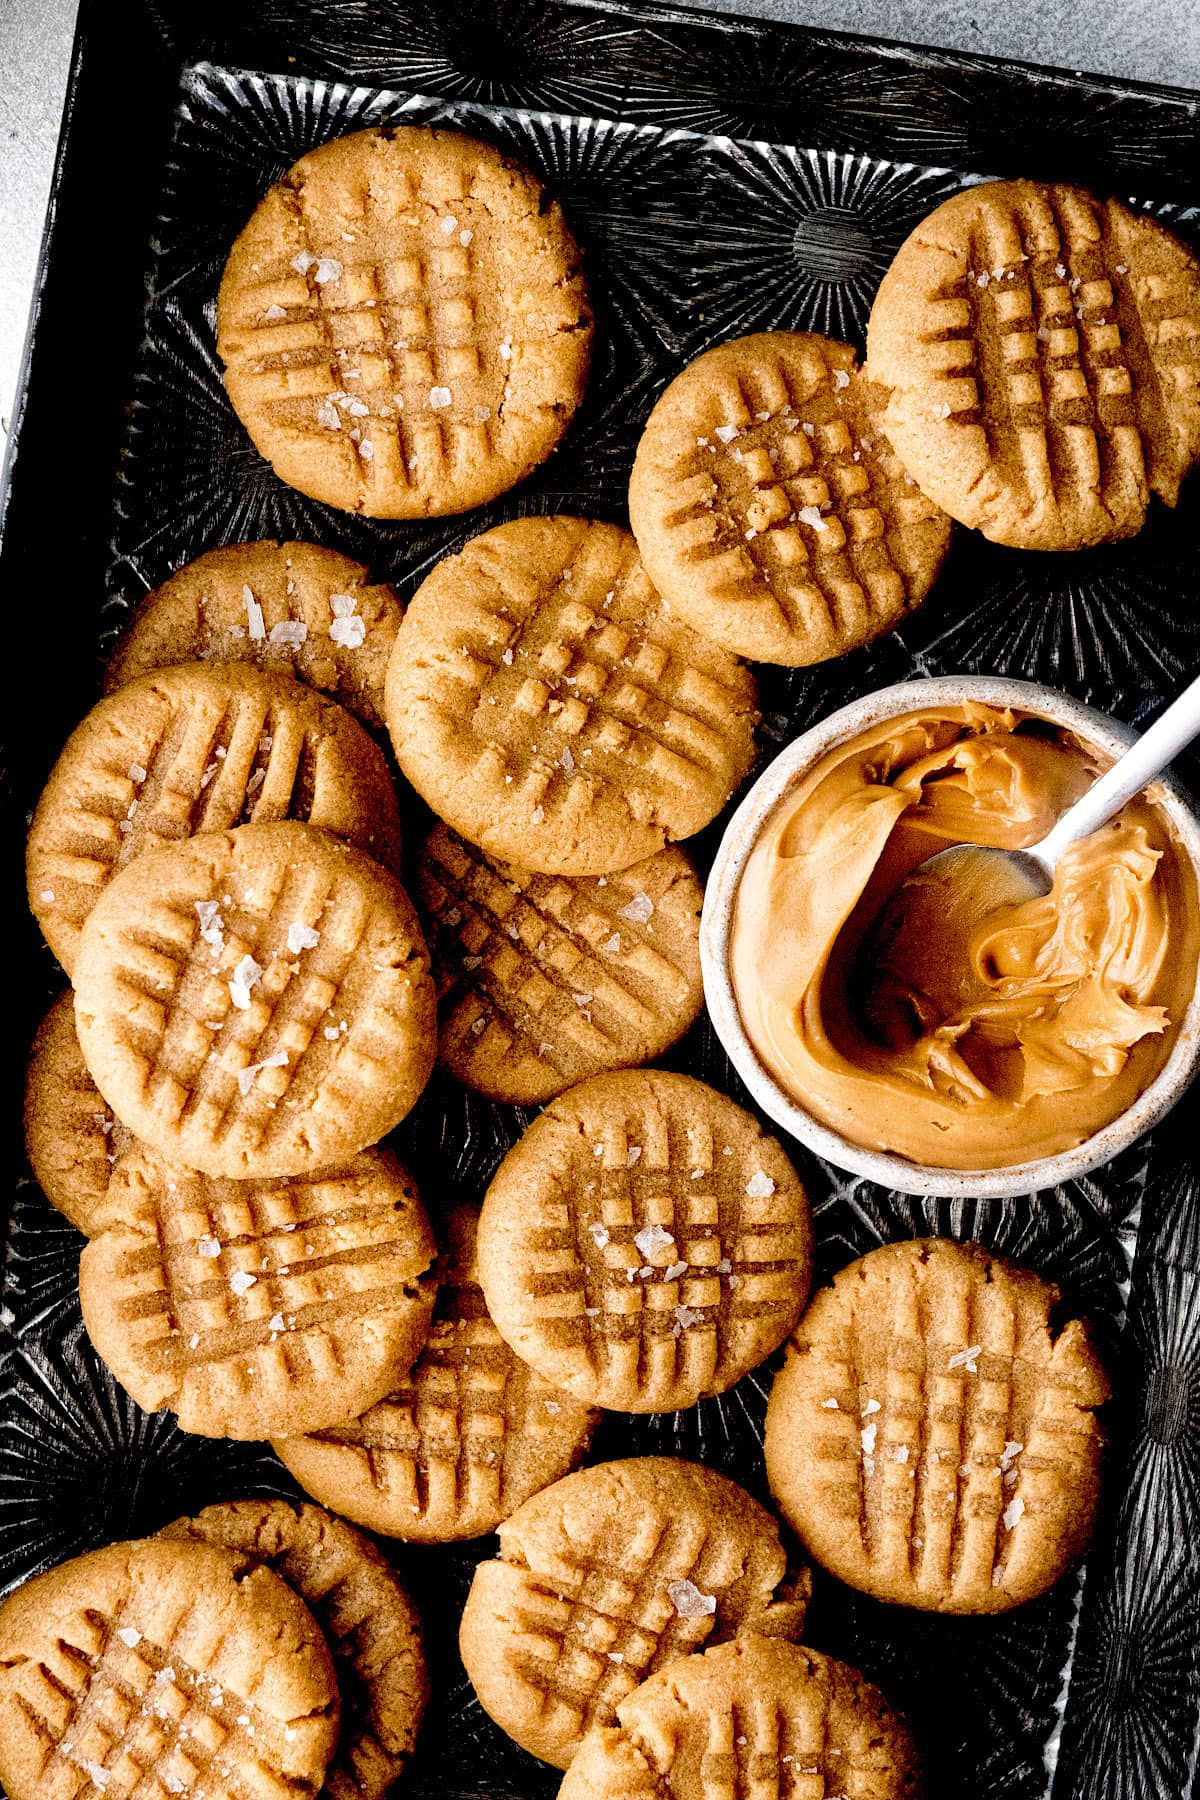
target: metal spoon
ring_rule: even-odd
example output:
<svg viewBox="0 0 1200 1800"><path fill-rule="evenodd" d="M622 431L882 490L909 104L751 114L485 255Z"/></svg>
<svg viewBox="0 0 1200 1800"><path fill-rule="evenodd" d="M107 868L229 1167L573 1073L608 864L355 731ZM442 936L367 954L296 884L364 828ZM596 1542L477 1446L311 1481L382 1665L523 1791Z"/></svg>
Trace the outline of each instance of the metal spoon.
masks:
<svg viewBox="0 0 1200 1800"><path fill-rule="evenodd" d="M874 1034L888 1044L899 1045L950 1016L974 988L965 948L976 925L988 911L1045 896L1051 889L1057 864L1068 846L1098 830L1160 773L1200 732L1200 680L1198 676L1136 743L1130 747L1058 821L1041 842L1021 851L962 844L937 853L915 868L884 905L864 944L863 962L870 970L863 998L863 1013ZM934 984L930 982L930 958L921 958L924 991L905 980L905 941L917 946L933 937L941 949Z"/></svg>

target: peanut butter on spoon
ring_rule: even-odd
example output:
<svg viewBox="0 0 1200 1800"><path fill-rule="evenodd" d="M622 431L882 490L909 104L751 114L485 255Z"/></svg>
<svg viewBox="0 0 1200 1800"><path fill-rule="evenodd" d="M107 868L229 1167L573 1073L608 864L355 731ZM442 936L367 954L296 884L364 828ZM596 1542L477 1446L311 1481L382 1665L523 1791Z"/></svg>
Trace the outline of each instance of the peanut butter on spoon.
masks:
<svg viewBox="0 0 1200 1800"><path fill-rule="evenodd" d="M1019 851L1038 844L1096 780L1102 762L1072 734L1023 714L967 703L887 720L824 757L769 818L739 883L731 941L731 974L742 1020L761 1060L812 1115L854 1142L944 1168L994 1168L1070 1149L1118 1116L1152 1080L1169 1053L1194 987L1200 927L1194 872L1167 816L1147 793L1128 803L1113 822L1062 854L1050 893L1038 894L1005 878L1005 860L965 852L942 879L932 853L958 843Z"/></svg>

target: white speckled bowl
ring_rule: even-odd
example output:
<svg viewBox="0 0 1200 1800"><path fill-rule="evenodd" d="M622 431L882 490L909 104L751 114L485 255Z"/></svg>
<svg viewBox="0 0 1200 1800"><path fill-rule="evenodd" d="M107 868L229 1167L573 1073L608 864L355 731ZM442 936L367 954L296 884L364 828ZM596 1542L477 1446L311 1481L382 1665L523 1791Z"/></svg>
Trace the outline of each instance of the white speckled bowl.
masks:
<svg viewBox="0 0 1200 1800"><path fill-rule="evenodd" d="M1115 1157L1149 1129L1179 1100L1200 1067L1200 991L1195 992L1170 1056L1152 1083L1122 1115L1071 1151L998 1169L967 1171L913 1163L904 1157L862 1148L813 1118L761 1063L745 1032L728 968L729 940L736 892L746 863L765 821L782 798L822 755L879 722L919 708L973 701L1030 712L1077 733L1081 739L1116 757L1137 735L1126 726L1052 688L1023 680L964 675L913 681L878 690L832 714L784 750L767 767L729 822L708 880L701 927L701 953L707 1004L719 1037L755 1099L778 1124L828 1162L896 1190L920 1195L993 1197L1028 1194L1080 1176ZM1200 819L1179 783L1160 777L1164 805L1200 879Z"/></svg>

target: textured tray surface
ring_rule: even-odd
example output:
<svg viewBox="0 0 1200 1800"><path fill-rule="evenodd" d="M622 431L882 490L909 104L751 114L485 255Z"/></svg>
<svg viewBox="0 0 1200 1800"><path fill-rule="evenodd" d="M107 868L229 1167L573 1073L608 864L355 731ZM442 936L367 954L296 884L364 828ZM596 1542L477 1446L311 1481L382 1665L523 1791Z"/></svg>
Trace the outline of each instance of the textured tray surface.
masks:
<svg viewBox="0 0 1200 1800"><path fill-rule="evenodd" d="M1194 242L1200 229L1196 107L1190 99L925 53L847 44L767 25L536 0L475 0L445 9L407 0L265 0L253 10L215 3L196 24L172 4L128 0L129 54L145 95L141 184L101 245L114 275L98 304L113 347L76 454L81 546L60 551L76 589L62 680L29 716L2 804L11 860L52 754L98 690L94 648L110 641L132 603L180 562L218 544L261 535L308 537L363 560L408 596L434 563L478 531L520 513L565 510L623 522L625 484L642 419L684 359L734 333L766 327L817 328L861 344L873 291L897 244L942 198L993 170L1078 177L1131 196ZM384 118L459 127L512 150L559 196L587 259L598 321L594 376L580 414L555 457L510 497L463 518L389 525L332 512L283 487L253 451L225 400L214 350L214 295L226 250L266 185L312 144ZM1055 1278L1095 1318L1121 1385L1108 1511L1078 1612L1075 1580L1006 1620L938 1620L890 1610L818 1578L807 1640L859 1664L909 1708L930 1760L934 1796L1034 1797L1057 1765L1055 1795L1155 1796L1190 1792L1199 1686L1193 1637L1200 1583L1189 1541L1200 1491L1192 1424L1200 1399L1200 1210L1185 1105L1165 1129L1095 1177L1029 1201L929 1202L897 1196L796 1155L814 1200L818 1269L828 1272L877 1243L928 1231L981 1240ZM266 1447L194 1440L135 1408L96 1361L78 1319L75 1233L22 1178L8 1216L0 1340L0 1588L85 1547L155 1526L218 1499L296 1491ZM762 671L765 755L845 700L886 681L963 669L1048 679L1134 723L1147 718L1198 661L1200 627L1188 600L1200 534L1193 492L1172 515L1157 506L1141 539L1065 558L1021 556L960 533L934 595L895 636L817 670ZM85 34L34 361L1 567L8 591L35 578L57 474L52 410L78 382L77 286L97 181L82 134L98 127L115 52ZM471 1546L394 1553L427 1616L436 1695L407 1792L550 1796L558 1777L505 1740L476 1705L454 1650L454 1621L485 1539ZM467 1096L438 1079L397 1138L434 1208L478 1197L531 1114ZM765 1496L760 1441L770 1366L687 1414L604 1419L591 1458L669 1449L701 1458ZM31 924L21 928L13 998L24 1042L57 983ZM705 1019L666 1061L746 1099ZM108 497L118 407L128 406L115 512ZM44 624L21 614L16 651L44 650ZM1058 1704L1071 1643L1076 1649L1064 1724ZM705 863L721 822L693 845ZM149 270L141 319L137 260ZM109 602L95 605L104 560Z"/></svg>

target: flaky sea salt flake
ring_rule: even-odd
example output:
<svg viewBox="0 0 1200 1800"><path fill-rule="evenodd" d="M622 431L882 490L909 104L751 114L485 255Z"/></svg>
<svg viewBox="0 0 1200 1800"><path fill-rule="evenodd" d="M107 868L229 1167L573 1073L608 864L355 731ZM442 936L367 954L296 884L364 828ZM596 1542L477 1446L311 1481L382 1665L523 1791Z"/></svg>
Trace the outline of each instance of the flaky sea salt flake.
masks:
<svg viewBox="0 0 1200 1800"><path fill-rule="evenodd" d="M1003 1516L1003 1522L1006 1530L1012 1531L1025 1512L1025 1504L1019 1495L1014 1497L1004 1511Z"/></svg>
<svg viewBox="0 0 1200 1800"><path fill-rule="evenodd" d="M296 921L289 925L286 939L288 951L294 955L308 949L316 948L320 941L320 933L301 921Z"/></svg>
<svg viewBox="0 0 1200 1800"><path fill-rule="evenodd" d="M872 1456L875 1452L878 1424L873 1424L861 1428L860 1435L862 1449L864 1456Z"/></svg>
<svg viewBox="0 0 1200 1800"><path fill-rule="evenodd" d="M659 1223L649 1223L634 1235L633 1241L641 1255L647 1259L664 1250L675 1248L675 1240L672 1234Z"/></svg>
<svg viewBox="0 0 1200 1800"><path fill-rule="evenodd" d="M253 1286L257 1284L257 1277L246 1271L237 1271L230 1277L229 1287L236 1296L243 1296Z"/></svg>
<svg viewBox="0 0 1200 1800"><path fill-rule="evenodd" d="M283 620L272 626L268 634L268 641L274 644L288 645L298 647L306 641L308 630L307 624L303 621Z"/></svg>
<svg viewBox="0 0 1200 1800"><path fill-rule="evenodd" d="M982 1352L982 1346L977 1345L965 1349L950 1356L947 1363L947 1370L951 1371L961 1368L973 1374L977 1373L977 1358Z"/></svg>
<svg viewBox="0 0 1200 1800"><path fill-rule="evenodd" d="M667 1594L677 1614L685 1618L699 1618L715 1614L716 1608L716 1596L703 1593L690 1579L677 1579L667 1584Z"/></svg>
<svg viewBox="0 0 1200 1800"><path fill-rule="evenodd" d="M344 264L338 259L331 257L319 257L313 272L313 280L320 286L339 279L343 273Z"/></svg>
<svg viewBox="0 0 1200 1800"><path fill-rule="evenodd" d="M735 424L724 424L715 427L715 434L721 442L727 444L737 437L740 428Z"/></svg>
<svg viewBox="0 0 1200 1800"><path fill-rule="evenodd" d="M611 1234L609 1228L601 1222L594 1222L588 1228L589 1232L593 1239L598 1249L603 1249L608 1245L611 1239Z"/></svg>
<svg viewBox="0 0 1200 1800"><path fill-rule="evenodd" d="M750 1179L745 1185L745 1192L748 1197L755 1198L766 1198L772 1195L776 1190L776 1183L759 1168L753 1174Z"/></svg>
<svg viewBox="0 0 1200 1800"><path fill-rule="evenodd" d="M263 967L257 963L251 955L246 954L239 961L228 984L231 1000L239 1010L245 1010L249 1008L251 991L263 974Z"/></svg>
<svg viewBox="0 0 1200 1800"><path fill-rule="evenodd" d="M244 584L242 592L243 604L248 616L248 635L251 640L260 641L264 639L266 634L262 610L250 587Z"/></svg>
<svg viewBox="0 0 1200 1800"><path fill-rule="evenodd" d="M815 530L823 531L827 529L826 523L822 517L819 508L815 505L805 505L798 510L797 517L800 521Z"/></svg>
<svg viewBox="0 0 1200 1800"><path fill-rule="evenodd" d="M126 1647L135 1649L142 1640L142 1633L132 1626L119 1629L115 1634Z"/></svg>
<svg viewBox="0 0 1200 1800"><path fill-rule="evenodd" d="M208 1259L215 1259L219 1257L221 1247L219 1241L212 1237L202 1237L197 1244L197 1256Z"/></svg>
<svg viewBox="0 0 1200 1800"><path fill-rule="evenodd" d="M654 903L645 891L638 891L626 905L618 909L617 917L634 924L646 924L654 913Z"/></svg>

